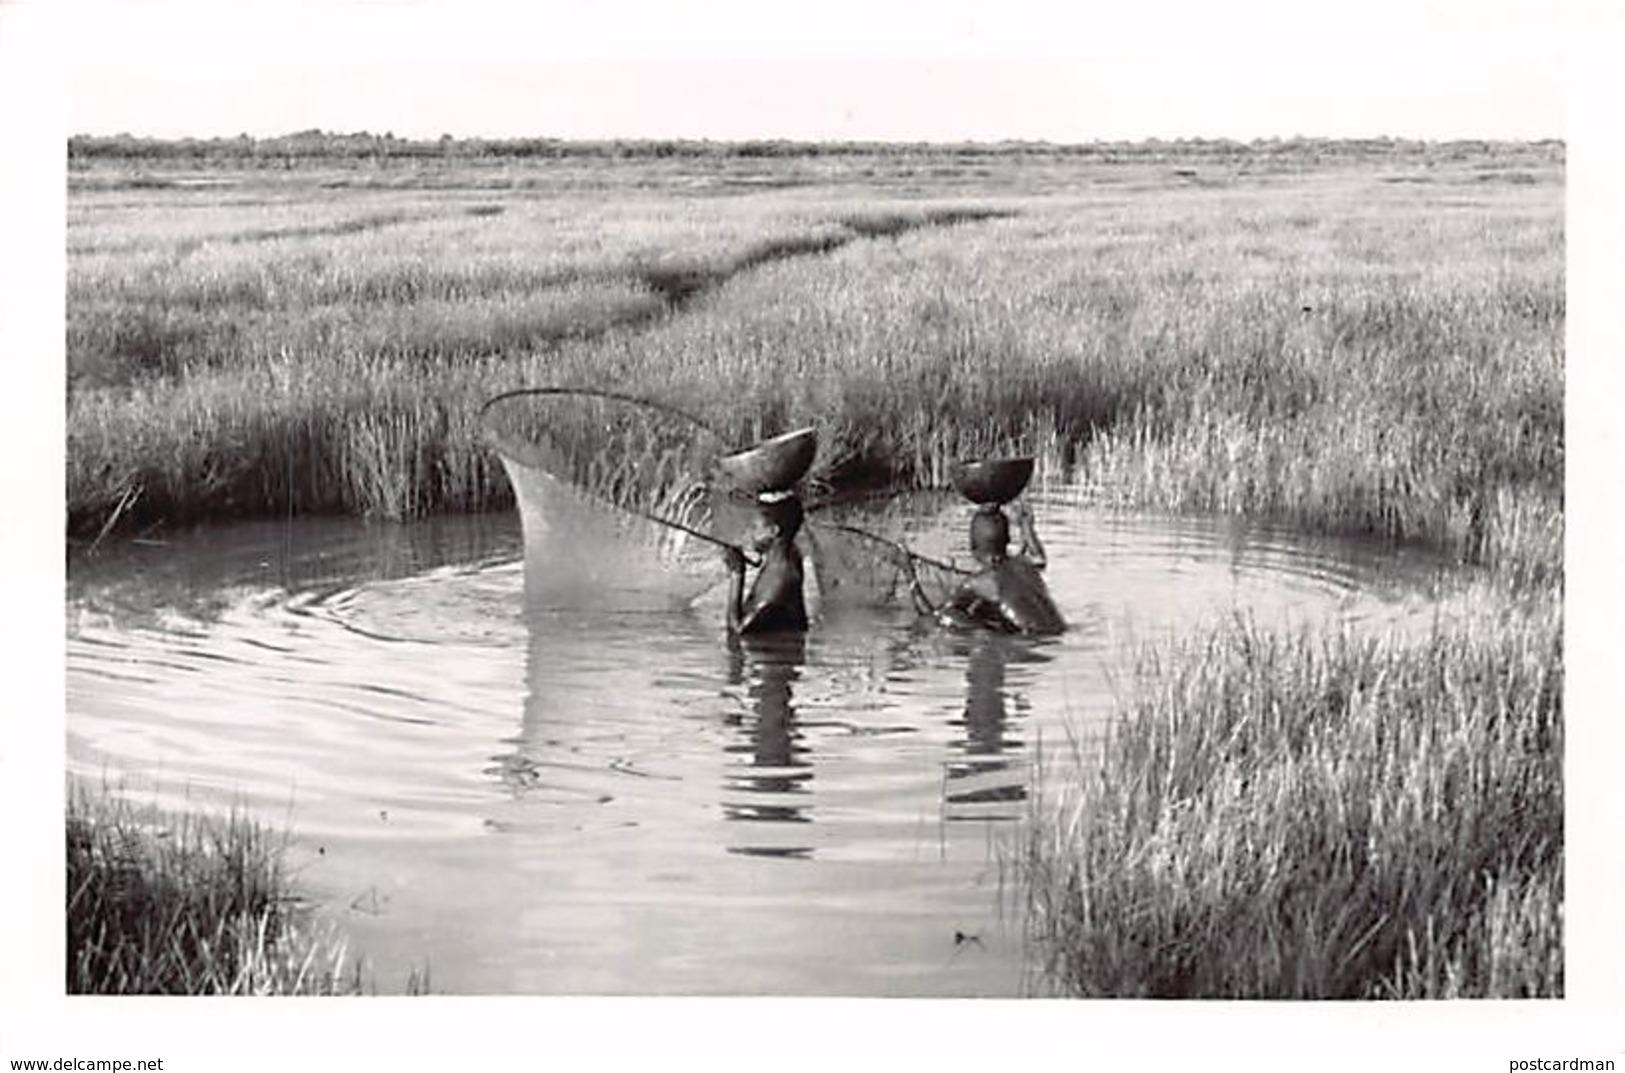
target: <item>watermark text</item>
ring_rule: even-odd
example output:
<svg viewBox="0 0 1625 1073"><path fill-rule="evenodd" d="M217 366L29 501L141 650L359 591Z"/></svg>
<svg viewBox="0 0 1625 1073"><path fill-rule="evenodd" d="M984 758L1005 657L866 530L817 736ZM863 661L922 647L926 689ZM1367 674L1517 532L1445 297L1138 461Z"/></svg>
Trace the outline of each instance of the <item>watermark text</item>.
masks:
<svg viewBox="0 0 1625 1073"><path fill-rule="evenodd" d="M14 1059L9 1061L10 1070L59 1071L66 1073L139 1073L143 1071L154 1071L162 1073L164 1066L163 1059L96 1059L59 1058L48 1060L26 1060Z"/></svg>

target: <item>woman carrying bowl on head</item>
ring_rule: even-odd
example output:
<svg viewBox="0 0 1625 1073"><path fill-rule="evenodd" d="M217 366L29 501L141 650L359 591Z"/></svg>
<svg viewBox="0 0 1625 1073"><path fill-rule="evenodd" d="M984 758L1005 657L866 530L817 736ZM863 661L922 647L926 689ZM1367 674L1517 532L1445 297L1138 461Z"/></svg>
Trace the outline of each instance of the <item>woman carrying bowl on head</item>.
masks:
<svg viewBox="0 0 1625 1073"><path fill-rule="evenodd" d="M742 549L730 545L722 550L732 580L727 606L727 623L731 635L748 635L807 630L808 620L804 595L803 557L794 542L804 519L804 508L792 488L811 466L817 448L816 429L804 428L769 440L750 450L725 457L718 465L724 478L734 489L754 496L758 516L751 546L761 557L761 565L747 596L745 584L746 560Z"/></svg>
<svg viewBox="0 0 1625 1073"><path fill-rule="evenodd" d="M1034 528L1031 510L1024 502L1012 508L1021 537L1020 552L1009 555L1010 525L1002 505L1017 497L1030 478L1033 464L1029 457L960 463L954 468L953 481L960 492L978 505L970 524L970 548L981 570L963 582L940 607L933 606L915 574L910 589L917 608L953 628L985 627L1000 632L1037 636L1057 635L1065 630L1065 623L1040 573L1048 560Z"/></svg>
<svg viewBox="0 0 1625 1073"><path fill-rule="evenodd" d="M803 521L803 507L794 493L786 491L776 496L758 496L759 518L752 542L753 548L761 557L761 565L747 597L745 593L745 558L741 549L731 546L724 549L723 556L732 578L727 610L727 625L733 635L806 630L808 622L804 596L804 573L802 556L794 541Z"/></svg>

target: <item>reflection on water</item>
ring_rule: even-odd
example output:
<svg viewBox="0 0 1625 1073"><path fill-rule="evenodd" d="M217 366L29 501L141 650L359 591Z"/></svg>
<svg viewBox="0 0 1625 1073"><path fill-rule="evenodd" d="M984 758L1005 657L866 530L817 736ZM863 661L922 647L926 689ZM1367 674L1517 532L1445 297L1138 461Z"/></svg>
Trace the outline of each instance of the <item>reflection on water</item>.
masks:
<svg viewBox="0 0 1625 1073"><path fill-rule="evenodd" d="M290 865L387 988L427 961L436 990L457 993L1019 995L1026 972L1019 914L1000 902L1000 840L1018 835L1037 788L1042 747L1088 736L1110 710L1140 642L1241 612L1270 622L1338 618L1380 628L1429 603L1388 552L1192 521L1105 513L1036 503L1049 558L1048 583L1071 628L1048 640L943 633L901 605L833 611L804 637L729 641L719 608L526 612L517 520L377 527L319 522L213 531L74 564L68 588L67 728L70 769L95 780L107 775L172 808L243 807L294 836ZM926 551L946 558L963 544L963 513L956 509L910 533Z"/></svg>
<svg viewBox="0 0 1625 1073"><path fill-rule="evenodd" d="M806 635L793 634L727 636L727 682L734 687L745 683L749 712L731 711L723 718L728 726L740 729L739 739L725 747L734 761L727 769L723 789L723 813L727 820L774 824L810 822L810 781L813 777L810 749L797 726L793 687L806 661ZM728 852L762 856L803 858L812 855L812 846L767 841L773 835L769 829L756 829L737 836L758 841L729 842Z"/></svg>
<svg viewBox="0 0 1625 1073"><path fill-rule="evenodd" d="M962 735L952 743L956 756L947 763L945 795L949 820L1011 820L1020 818L1028 793L1023 741L1018 735L1019 723L1028 712L1025 698L1007 687L1007 666L1013 661L1037 666L1050 661L1040 642L991 633L975 633L964 638L962 647L965 657L965 701L961 715L950 722Z"/></svg>

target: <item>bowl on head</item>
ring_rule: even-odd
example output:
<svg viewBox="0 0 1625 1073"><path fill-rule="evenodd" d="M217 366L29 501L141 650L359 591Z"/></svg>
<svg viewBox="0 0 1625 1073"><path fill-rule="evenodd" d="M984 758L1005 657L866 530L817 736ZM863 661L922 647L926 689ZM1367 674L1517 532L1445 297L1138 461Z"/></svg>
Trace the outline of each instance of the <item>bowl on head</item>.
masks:
<svg viewBox="0 0 1625 1073"><path fill-rule="evenodd" d="M722 475L733 488L752 495L786 491L805 475L815 458L817 449L817 433L814 427L806 427L766 440L752 448L723 457L716 463Z"/></svg>
<svg viewBox="0 0 1625 1073"><path fill-rule="evenodd" d="M955 488L968 499L980 505L1002 505L1016 498L1028 484L1034 468L1034 459L1030 457L973 460L955 463L949 476Z"/></svg>

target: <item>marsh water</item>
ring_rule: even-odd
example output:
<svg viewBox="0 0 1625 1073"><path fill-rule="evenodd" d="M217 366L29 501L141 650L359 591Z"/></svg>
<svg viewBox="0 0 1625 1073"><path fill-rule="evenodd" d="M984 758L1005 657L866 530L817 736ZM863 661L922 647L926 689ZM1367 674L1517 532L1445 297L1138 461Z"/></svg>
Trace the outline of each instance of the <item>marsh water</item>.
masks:
<svg viewBox="0 0 1625 1073"><path fill-rule="evenodd" d="M517 515L444 519L409 525L306 521L222 527L104 550L69 565L66 727L70 770L140 799L190 811L244 810L288 835L293 878L386 992L426 966L436 993L1007 996L1042 992L1026 948L1013 862L1036 798L1051 799L1132 684L1135 657L1144 644L1240 614L1270 625L1345 620L1379 631L1425 618L1437 565L1384 548L1207 520L1128 514L1090 505L1065 489L1031 496L1049 555L1048 582L1071 627L1061 639L1034 641L944 633L896 603L833 612L798 643L729 644L716 603L669 611L525 610L524 540ZM924 543L957 548L967 513L962 506L934 506L916 522Z"/></svg>

